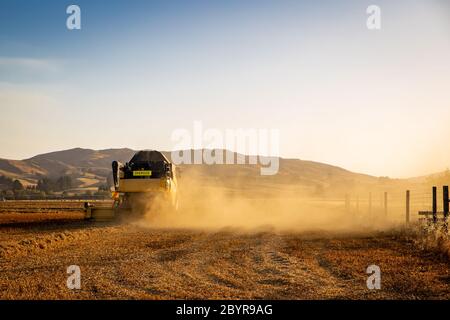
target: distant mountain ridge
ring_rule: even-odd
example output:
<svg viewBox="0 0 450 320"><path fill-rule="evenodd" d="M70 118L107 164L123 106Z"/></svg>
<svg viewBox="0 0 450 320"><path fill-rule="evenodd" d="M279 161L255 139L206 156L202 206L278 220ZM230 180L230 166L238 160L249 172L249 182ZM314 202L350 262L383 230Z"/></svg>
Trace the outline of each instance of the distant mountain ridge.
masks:
<svg viewBox="0 0 450 320"><path fill-rule="evenodd" d="M274 187L289 185L307 188L311 190L320 190L332 186L345 186L350 187L358 185L370 186L379 183L381 178L352 172L339 167L317 162L294 159L279 158L279 172L273 176L261 176L259 165L203 165L182 166L182 170L196 170L197 176L208 181L213 181L231 186L236 185L245 185L250 188L252 186L270 185ZM115 160L125 163L130 160L136 151L128 148L98 150L76 148L72 149L41 154L25 160L18 160L0 159L0 175L19 180L25 185L35 184L43 177L51 177L55 178L65 175L71 176L76 188L95 188L106 183L107 176L111 174L111 163ZM169 158L171 152L164 152Z"/></svg>
<svg viewBox="0 0 450 320"><path fill-rule="evenodd" d="M32 184L36 184L38 179L45 177L58 177L64 175L70 175L74 180L76 187L97 187L106 182L106 177L111 173L111 163L113 160L126 161L136 152L128 148L118 149L95 150L89 149L75 148L72 149L41 154L25 160L18 160L0 159L0 175L19 180L25 185Z"/></svg>

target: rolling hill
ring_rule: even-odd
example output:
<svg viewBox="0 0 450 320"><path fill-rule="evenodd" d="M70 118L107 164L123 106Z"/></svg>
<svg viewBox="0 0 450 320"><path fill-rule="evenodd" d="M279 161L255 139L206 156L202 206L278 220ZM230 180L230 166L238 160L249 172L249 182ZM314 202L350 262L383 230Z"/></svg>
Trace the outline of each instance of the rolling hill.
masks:
<svg viewBox="0 0 450 320"><path fill-rule="evenodd" d="M271 176L260 176L260 165L208 165L204 164L198 165L181 165L182 175L189 175L195 173L195 179L236 189L266 188L271 190L289 187L306 190L310 193L322 193L333 189L334 193L341 189L366 188L384 183L395 184L400 182L400 180L385 179L352 172L339 167L321 163L296 159L288 159L280 158L278 174ZM95 188L106 183L106 179L111 172L111 163L114 159L125 163L134 155L135 151L127 148L98 150L75 148L71 149L42 154L23 160L0 159L0 175L19 180L25 185L36 184L38 180L44 177L57 178L63 175L69 175L78 189ZM170 159L170 152L165 153Z"/></svg>
<svg viewBox="0 0 450 320"><path fill-rule="evenodd" d="M16 160L0 159L0 175L19 180L25 185L36 184L38 180L44 177L56 178L63 175L67 175L72 177L76 187L96 187L106 182L106 178L111 172L111 163L113 160L126 161L135 153L130 149L120 149L96 150L76 148L67 150L54 152L43 154L24 160Z"/></svg>

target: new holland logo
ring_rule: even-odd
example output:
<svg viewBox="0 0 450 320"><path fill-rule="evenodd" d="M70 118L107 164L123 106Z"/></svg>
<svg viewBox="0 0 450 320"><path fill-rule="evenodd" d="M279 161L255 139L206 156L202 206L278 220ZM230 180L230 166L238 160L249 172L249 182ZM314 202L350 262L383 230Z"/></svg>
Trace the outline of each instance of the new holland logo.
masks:
<svg viewBox="0 0 450 320"><path fill-rule="evenodd" d="M152 175L152 171L148 170L142 170L140 171L133 171L133 176L150 176Z"/></svg>

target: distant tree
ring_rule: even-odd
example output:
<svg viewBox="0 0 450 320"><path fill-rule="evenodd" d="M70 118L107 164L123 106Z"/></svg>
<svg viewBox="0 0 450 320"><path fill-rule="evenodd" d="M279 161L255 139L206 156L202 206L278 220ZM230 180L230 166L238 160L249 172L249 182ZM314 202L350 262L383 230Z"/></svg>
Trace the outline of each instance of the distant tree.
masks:
<svg viewBox="0 0 450 320"><path fill-rule="evenodd" d="M72 178L69 176L64 175L66 176L62 176L55 180L53 180L47 177L45 177L39 180L36 187L37 190L47 192L47 193L53 191L64 191L72 188L73 186Z"/></svg>
<svg viewBox="0 0 450 320"><path fill-rule="evenodd" d="M73 184L72 182L72 178L70 176L66 176L66 175L58 178L55 184L56 186L57 191L62 191L66 190L71 189Z"/></svg>
<svg viewBox="0 0 450 320"><path fill-rule="evenodd" d="M13 185L13 180L10 178L4 176L0 176L0 185L2 188L3 189L12 189Z"/></svg>
<svg viewBox="0 0 450 320"><path fill-rule="evenodd" d="M15 199L26 199L27 195L25 190L21 189L16 189L12 192L14 192L14 195Z"/></svg>
<svg viewBox="0 0 450 320"><path fill-rule="evenodd" d="M12 190L23 190L24 188L22 184L19 180L14 180L12 186Z"/></svg>
<svg viewBox="0 0 450 320"><path fill-rule="evenodd" d="M39 191L43 191L46 193L53 191L55 188L54 189L54 184L52 180L46 177L45 177L41 179L40 179L37 184L37 188Z"/></svg>
<svg viewBox="0 0 450 320"><path fill-rule="evenodd" d="M5 195L5 197L9 199L13 199L15 198L14 193L12 190L6 190Z"/></svg>
<svg viewBox="0 0 450 320"><path fill-rule="evenodd" d="M103 184L98 187L98 191L110 191L110 186L106 184Z"/></svg>

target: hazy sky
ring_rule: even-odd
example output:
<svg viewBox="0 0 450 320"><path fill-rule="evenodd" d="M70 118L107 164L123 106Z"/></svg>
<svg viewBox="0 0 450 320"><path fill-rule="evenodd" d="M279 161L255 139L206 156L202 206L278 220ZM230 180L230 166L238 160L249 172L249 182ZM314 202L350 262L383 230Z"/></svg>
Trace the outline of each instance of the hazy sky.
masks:
<svg viewBox="0 0 450 320"><path fill-rule="evenodd" d="M450 6L447 0L349 1L229 1L59 1L1 0L0 8L0 158L22 159L41 153L74 147L99 148L124 147L168 150L172 148L171 133L178 128L192 129L194 120L200 120L207 129L271 128L280 130L280 156L319 161L370 174L397 177L414 176L443 170L450 166ZM67 30L66 25L66 7L77 3L81 8L81 30ZM366 9L371 3L381 7L381 31L368 31Z"/></svg>

